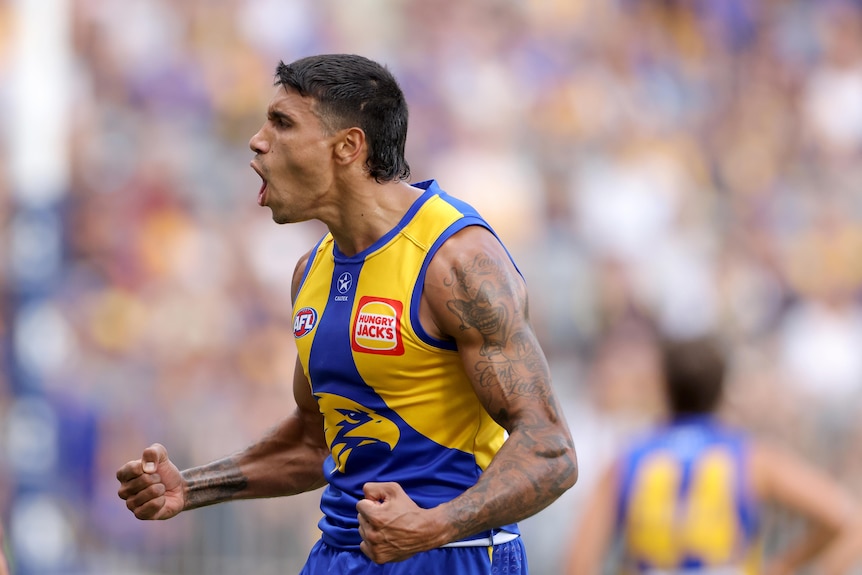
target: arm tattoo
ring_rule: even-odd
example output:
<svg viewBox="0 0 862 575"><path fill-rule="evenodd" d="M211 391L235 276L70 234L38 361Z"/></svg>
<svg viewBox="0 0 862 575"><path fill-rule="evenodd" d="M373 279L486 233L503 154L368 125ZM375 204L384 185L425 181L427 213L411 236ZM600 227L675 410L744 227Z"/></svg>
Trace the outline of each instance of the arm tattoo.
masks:
<svg viewBox="0 0 862 575"><path fill-rule="evenodd" d="M459 319L461 331L476 330L481 337L481 347L471 368L478 387L488 390L499 389L501 393L486 393L486 409L496 420L513 434L485 471L482 478L457 505L449 509L449 520L461 536L519 520L538 512L571 487L577 476L577 466L571 437L560 428L563 416L551 390L549 368L535 336L524 319L527 307L526 296L517 291L503 262L482 255L465 264L453 266L443 284L452 291L446 307ZM513 420L509 400L516 397L531 399L518 412L517 421Z"/></svg>
<svg viewBox="0 0 862 575"><path fill-rule="evenodd" d="M451 289L453 298L447 302L448 309L459 318L461 331L476 329L484 339L479 353L482 359L473 366L480 386L487 388L496 385L502 386L507 394L536 397L548 399L549 391L546 384L549 377L545 362L532 335L516 322L519 308L526 308L524 297L507 288L508 282L507 273L499 262L481 254L471 262L460 267L453 267L444 284ZM506 418L504 412L498 412L499 416Z"/></svg>
<svg viewBox="0 0 862 575"><path fill-rule="evenodd" d="M459 501L459 505L448 508L447 518L451 526L455 528L458 537L470 535L529 517L539 512L559 497L574 484L577 477L577 467L572 445L561 441L557 444L545 441L546 447L537 453L538 458L529 458L536 465L528 465L524 452L510 451L504 455L500 452L478 482Z"/></svg>
<svg viewBox="0 0 862 575"><path fill-rule="evenodd" d="M182 475L186 482L187 486L184 509L188 510L229 500L237 493L242 491L248 486L248 479L241 471L238 464L232 456L201 466L183 471Z"/></svg>
<svg viewBox="0 0 862 575"><path fill-rule="evenodd" d="M460 329L464 331L474 328L482 334L484 341L481 354L490 357L501 353L506 337L506 331L509 321L509 312L503 304L499 302L499 291L491 281L502 275L498 263L484 256L477 256L472 263L460 269L452 268L450 277L444 280L444 284L452 289L454 299L447 301L447 306L461 321Z"/></svg>

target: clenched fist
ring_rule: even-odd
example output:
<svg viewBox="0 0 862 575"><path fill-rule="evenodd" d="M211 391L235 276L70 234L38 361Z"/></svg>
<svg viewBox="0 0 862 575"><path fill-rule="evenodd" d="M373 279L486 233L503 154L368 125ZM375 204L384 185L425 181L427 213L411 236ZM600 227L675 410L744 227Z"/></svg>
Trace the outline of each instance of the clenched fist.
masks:
<svg viewBox="0 0 862 575"><path fill-rule="evenodd" d="M154 520L169 519L182 511L185 503L184 482L177 467L169 460L166 448L160 444L156 443L145 449L140 459L129 461L117 471L117 478L121 485L118 491L119 497L126 501L126 505L139 520Z"/></svg>

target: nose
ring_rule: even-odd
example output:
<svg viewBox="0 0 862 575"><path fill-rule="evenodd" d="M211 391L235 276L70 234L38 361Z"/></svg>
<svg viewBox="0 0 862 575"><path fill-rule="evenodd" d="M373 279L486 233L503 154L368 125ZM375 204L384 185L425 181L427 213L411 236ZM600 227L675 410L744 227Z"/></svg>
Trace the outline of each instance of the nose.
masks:
<svg viewBox="0 0 862 575"><path fill-rule="evenodd" d="M259 131L252 136L249 142L249 146L251 150L257 154L261 154L266 152L268 148L267 143L265 139L262 135L263 127Z"/></svg>

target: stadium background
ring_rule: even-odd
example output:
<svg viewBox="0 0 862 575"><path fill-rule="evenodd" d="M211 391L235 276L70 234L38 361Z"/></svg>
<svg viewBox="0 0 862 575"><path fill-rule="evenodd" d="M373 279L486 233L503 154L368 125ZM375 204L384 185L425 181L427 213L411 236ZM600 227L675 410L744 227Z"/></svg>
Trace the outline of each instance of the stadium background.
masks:
<svg viewBox="0 0 862 575"><path fill-rule="evenodd" d="M164 442L180 467L200 463L243 447L293 407L288 384L294 357L290 326L289 279L296 258L323 232L316 223L277 227L255 201L259 184L246 143L262 122L275 63L318 52L357 52L386 63L401 81L412 110L408 152L414 182L431 177L484 212L519 260L531 292L531 312L576 438L581 468L580 483L552 507L523 524L534 574L554 574L570 526L599 467L657 414L654 344L644 326L648 317L675 335L717 330L734 342L729 418L800 451L861 492L862 300L862 19L858 2L782 0L291 0L0 0L0 262L0 368L0 512L19 574L198 574L295 572L317 534L317 493L286 499L235 503L202 509L163 523L137 522L117 497L116 468L154 440ZM772 549L800 526L773 513Z"/></svg>

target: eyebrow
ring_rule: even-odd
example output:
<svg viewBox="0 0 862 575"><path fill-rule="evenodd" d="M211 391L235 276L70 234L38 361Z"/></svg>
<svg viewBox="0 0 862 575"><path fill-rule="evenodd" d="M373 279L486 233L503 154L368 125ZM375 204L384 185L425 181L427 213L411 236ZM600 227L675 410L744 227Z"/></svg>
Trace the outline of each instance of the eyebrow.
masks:
<svg viewBox="0 0 862 575"><path fill-rule="evenodd" d="M273 109L269 109L267 113L268 118L271 120L287 121L289 123L294 123L295 119L291 115L281 111Z"/></svg>

